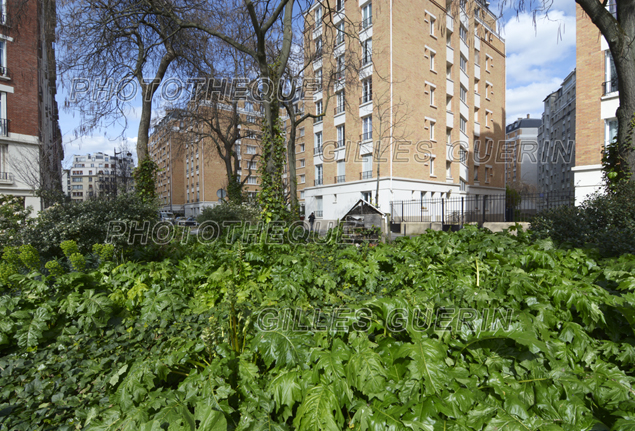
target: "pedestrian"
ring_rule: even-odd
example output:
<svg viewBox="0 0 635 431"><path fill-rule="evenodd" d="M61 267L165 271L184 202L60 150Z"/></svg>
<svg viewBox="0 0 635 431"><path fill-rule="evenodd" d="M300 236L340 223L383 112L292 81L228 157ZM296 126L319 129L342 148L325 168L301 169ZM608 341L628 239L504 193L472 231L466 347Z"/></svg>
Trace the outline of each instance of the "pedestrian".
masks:
<svg viewBox="0 0 635 431"><path fill-rule="evenodd" d="M313 230L314 223L315 219L315 215L313 211L309 216L308 218L310 225L310 229L312 233Z"/></svg>

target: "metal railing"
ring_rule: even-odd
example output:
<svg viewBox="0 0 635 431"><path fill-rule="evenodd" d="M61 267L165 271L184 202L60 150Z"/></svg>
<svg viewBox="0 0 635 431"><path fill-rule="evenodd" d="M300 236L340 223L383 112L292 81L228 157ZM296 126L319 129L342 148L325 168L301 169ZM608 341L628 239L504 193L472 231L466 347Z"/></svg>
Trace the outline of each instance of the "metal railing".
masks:
<svg viewBox="0 0 635 431"><path fill-rule="evenodd" d="M4 172L0 172L0 182L7 183L13 183L14 179L14 177L12 173Z"/></svg>
<svg viewBox="0 0 635 431"><path fill-rule="evenodd" d="M8 119L0 119L0 136L3 136L8 137L9 135L9 123Z"/></svg>
<svg viewBox="0 0 635 431"><path fill-rule="evenodd" d="M391 217L393 223L414 222L440 222L444 225L461 225L469 223L500 222L528 222L541 212L547 209L565 205L572 206L575 202L574 192L551 192L549 193L541 193L510 195L503 194L493 195L470 195L445 198L432 198L407 201L391 201Z"/></svg>
<svg viewBox="0 0 635 431"><path fill-rule="evenodd" d="M360 98L360 105L371 102L372 100L372 94L366 94L361 97Z"/></svg>
<svg viewBox="0 0 635 431"><path fill-rule="evenodd" d="M337 185L337 183L341 183L345 182L345 175L338 175L340 176L335 176L335 181L334 181Z"/></svg>
<svg viewBox="0 0 635 431"><path fill-rule="evenodd" d="M372 131L367 131L369 132L362 133L360 136L360 140L363 141L372 140Z"/></svg>
<svg viewBox="0 0 635 431"><path fill-rule="evenodd" d="M315 117L313 120L314 124L318 124L323 122L323 115L321 114L317 114L315 115L320 115L319 117Z"/></svg>
<svg viewBox="0 0 635 431"><path fill-rule="evenodd" d="M314 180L314 186L318 186L323 185L323 178L318 178Z"/></svg>
<svg viewBox="0 0 635 431"><path fill-rule="evenodd" d="M372 170L368 170L370 171L364 171L360 173L360 179L364 180L365 179L371 179L372 177Z"/></svg>
<svg viewBox="0 0 635 431"><path fill-rule="evenodd" d="M343 105L336 106L334 109L334 115L337 115L345 112L345 104L341 104Z"/></svg>
<svg viewBox="0 0 635 431"><path fill-rule="evenodd" d="M360 24L360 31L365 29L371 26L372 24L372 16L362 20L362 22Z"/></svg>
<svg viewBox="0 0 635 431"><path fill-rule="evenodd" d="M321 155L323 152L323 147L321 146L316 146L318 147L314 147L314 155Z"/></svg>
<svg viewBox="0 0 635 431"><path fill-rule="evenodd" d="M609 81L606 81L602 83L603 95L606 95L613 92L617 92L618 90L618 81L616 76Z"/></svg>

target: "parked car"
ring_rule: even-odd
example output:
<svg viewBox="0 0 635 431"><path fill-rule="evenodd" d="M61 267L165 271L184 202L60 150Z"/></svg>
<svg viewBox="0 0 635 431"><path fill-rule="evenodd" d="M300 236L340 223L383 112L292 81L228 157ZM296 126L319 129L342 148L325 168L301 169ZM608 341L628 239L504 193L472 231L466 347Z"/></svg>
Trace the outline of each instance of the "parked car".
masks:
<svg viewBox="0 0 635 431"><path fill-rule="evenodd" d="M159 214L160 221L167 221L171 223L174 223L174 215L172 212L166 211L160 211Z"/></svg>
<svg viewBox="0 0 635 431"><path fill-rule="evenodd" d="M198 224L193 216L191 216L187 218L181 217L177 219L177 225L180 226L197 226Z"/></svg>

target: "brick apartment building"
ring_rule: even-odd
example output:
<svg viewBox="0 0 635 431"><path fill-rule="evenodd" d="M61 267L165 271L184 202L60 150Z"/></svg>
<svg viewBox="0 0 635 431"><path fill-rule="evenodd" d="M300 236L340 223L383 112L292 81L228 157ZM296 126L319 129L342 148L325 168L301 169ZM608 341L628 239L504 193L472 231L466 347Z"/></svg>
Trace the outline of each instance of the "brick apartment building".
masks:
<svg viewBox="0 0 635 431"><path fill-rule="evenodd" d="M149 145L150 156L159 166L156 188L163 210L187 216L198 216L204 208L217 205L225 198L228 182L225 165L212 141L214 135L211 131L199 130L204 126L203 122L198 122L194 119L182 116L179 111L173 111L160 120L150 136ZM249 199L254 199L259 188L257 155L260 155L260 119L262 115L251 102L241 102L238 111L242 120L239 125L241 136L235 143L235 149L241 167L237 173L241 181L244 181L243 190Z"/></svg>
<svg viewBox="0 0 635 431"><path fill-rule="evenodd" d="M544 99L544 110L542 116L542 125L538 133L539 149L538 188L540 193L550 193L555 192L570 193L574 192L573 174L572 170L575 162L576 116L576 70L573 70L564 80L559 89L553 92Z"/></svg>
<svg viewBox="0 0 635 431"><path fill-rule="evenodd" d="M71 168L63 172L62 182L64 193L74 201L83 201L93 198L111 196L134 190L134 183L132 175L134 164L131 153L112 155L99 152L97 153L73 156Z"/></svg>
<svg viewBox="0 0 635 431"><path fill-rule="evenodd" d="M530 118L529 114L526 118L520 118L506 127L506 141L505 178L506 184L515 187L522 187L526 190L537 191L539 179L538 173L539 169L538 148L538 133L542 123L541 119Z"/></svg>
<svg viewBox="0 0 635 431"><path fill-rule="evenodd" d="M497 155L505 138L505 44L498 31L495 17L481 0L440 3L433 0L418 2L394 2L386 0L332 1L333 12L316 1L306 15L305 55L309 63L307 76L325 84L304 107L316 113L324 113L323 118L300 126L296 150L299 200L307 215L313 212L325 221L340 219L360 197L375 204L383 211L389 213L391 201L428 199L469 194L504 194L504 164ZM375 199L379 164L379 197Z"/></svg>
<svg viewBox="0 0 635 431"><path fill-rule="evenodd" d="M41 188L59 190L61 182L61 161L63 157L55 96L56 92L56 82L54 51L55 3L47 0L24 2L2 2L2 13L0 17L0 194L8 194L25 197L25 206L32 206L35 212L41 209L41 199L34 196L35 189Z"/></svg>
<svg viewBox="0 0 635 431"><path fill-rule="evenodd" d="M602 164L602 152L607 144L613 140L617 133L616 111L619 106L616 71L607 42L580 6L576 5L576 46L577 92L585 96L576 99L576 142L574 176L576 203L581 203L589 194L603 189ZM611 0L607 7L615 13L615 6Z"/></svg>

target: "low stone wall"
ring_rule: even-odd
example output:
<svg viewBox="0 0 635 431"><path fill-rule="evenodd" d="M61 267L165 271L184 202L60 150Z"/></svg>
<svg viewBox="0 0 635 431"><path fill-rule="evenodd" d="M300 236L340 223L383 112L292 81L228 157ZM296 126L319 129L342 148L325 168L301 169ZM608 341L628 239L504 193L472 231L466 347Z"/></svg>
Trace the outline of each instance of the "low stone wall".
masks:
<svg viewBox="0 0 635 431"><path fill-rule="evenodd" d="M429 229L436 231L442 231L442 222L407 222L401 224L401 235L417 235L425 233ZM516 222L485 222L482 227L488 229L493 232L501 232L504 230L516 225ZM529 222L517 222L525 231L529 228L530 224ZM515 235L517 231L513 231L512 234Z"/></svg>

